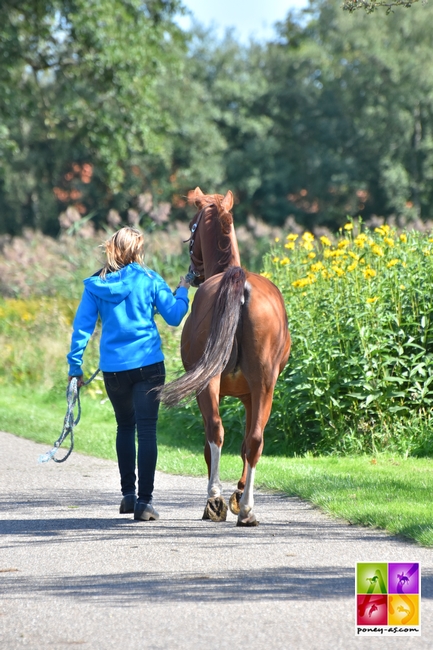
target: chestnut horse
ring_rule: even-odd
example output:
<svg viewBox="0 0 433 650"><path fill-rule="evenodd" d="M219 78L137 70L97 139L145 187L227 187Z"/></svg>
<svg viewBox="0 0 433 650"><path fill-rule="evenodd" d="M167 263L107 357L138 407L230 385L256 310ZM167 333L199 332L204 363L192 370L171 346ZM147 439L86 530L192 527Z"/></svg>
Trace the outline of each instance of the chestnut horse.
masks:
<svg viewBox="0 0 433 650"><path fill-rule="evenodd" d="M237 526L254 526L258 523L253 511L253 493L255 469L263 450L263 432L270 415L275 384L288 359L290 350L290 337L283 297L275 285L263 276L243 270L240 265L240 258L232 217L233 195L229 190L226 195L206 195L198 187L187 196L199 210L191 223L190 254L191 259L190 274L200 286L195 296L190 314L186 320L181 339L181 355L186 374L162 388L161 400L170 407L187 397L195 394L203 418L206 436L205 457L208 469L208 499L203 518L215 521L225 521L228 508L222 496L219 469L224 432L219 410L220 399L224 396L234 396L240 399L246 410L246 428L242 448L243 470L238 486L229 503L231 511L238 515Z"/></svg>

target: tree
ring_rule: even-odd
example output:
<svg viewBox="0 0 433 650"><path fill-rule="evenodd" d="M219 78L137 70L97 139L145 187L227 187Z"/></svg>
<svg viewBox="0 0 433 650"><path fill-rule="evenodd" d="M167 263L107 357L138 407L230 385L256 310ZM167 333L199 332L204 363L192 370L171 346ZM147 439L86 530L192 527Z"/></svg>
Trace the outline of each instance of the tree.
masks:
<svg viewBox="0 0 433 650"><path fill-rule="evenodd" d="M429 6L405 15L394 13L385 21L372 20L370 16L352 16L339 10L332 1L324 0L310 2L310 20L301 27L290 15L280 27L279 38L266 48L263 66L270 87L262 105L272 124L269 134L278 145L274 153L276 173L261 175L264 181L253 199L265 213L267 197L274 196L274 204L279 206L272 219L282 221L289 212L308 226L323 224L333 228L344 220L347 213L361 214L365 219L374 214L407 218L432 218L431 164L433 153L433 76L430 59L433 37L429 27L432 11Z"/></svg>
<svg viewBox="0 0 433 650"><path fill-rule="evenodd" d="M65 204L72 203L83 213L105 211L115 201L133 157L144 152L163 155L165 144L164 130L169 117L160 109L156 83L166 67L174 67L184 44L183 35L173 22L173 16L181 7L177 0L3 0L0 30L0 204L1 212L0 229L18 232L23 225L42 228L53 233L57 231L57 215Z"/></svg>

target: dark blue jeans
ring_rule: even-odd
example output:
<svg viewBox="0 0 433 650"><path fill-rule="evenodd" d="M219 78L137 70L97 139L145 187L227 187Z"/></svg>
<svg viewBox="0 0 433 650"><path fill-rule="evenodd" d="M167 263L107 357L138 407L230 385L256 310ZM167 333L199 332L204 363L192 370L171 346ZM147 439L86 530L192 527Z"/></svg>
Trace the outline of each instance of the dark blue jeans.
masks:
<svg viewBox="0 0 433 650"><path fill-rule="evenodd" d="M117 372L103 372L106 390L113 407L117 424L116 446L121 483L122 495L135 494L136 490L136 458L138 470L138 499L145 503L150 503L152 498L157 457L157 444L156 431L159 407L159 400L153 388L163 385L165 380L165 367L163 361L136 369ZM138 451L137 458L135 436L137 430Z"/></svg>

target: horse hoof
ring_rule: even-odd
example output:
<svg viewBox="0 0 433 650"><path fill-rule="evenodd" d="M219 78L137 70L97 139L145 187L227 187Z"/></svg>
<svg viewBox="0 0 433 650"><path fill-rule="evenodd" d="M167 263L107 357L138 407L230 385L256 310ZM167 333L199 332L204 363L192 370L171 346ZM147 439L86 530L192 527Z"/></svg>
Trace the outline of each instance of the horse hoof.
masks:
<svg viewBox="0 0 433 650"><path fill-rule="evenodd" d="M229 500L229 506L230 510L234 515L238 515L240 511L240 507L239 503L242 496L243 492L239 490L236 490L231 496Z"/></svg>
<svg viewBox="0 0 433 650"><path fill-rule="evenodd" d="M226 521L227 513L228 508L225 502L223 497L214 497L208 499L204 512L202 519L205 520L210 520L215 522L219 522Z"/></svg>
<svg viewBox="0 0 433 650"><path fill-rule="evenodd" d="M235 524L239 527L254 527L259 525L259 520L258 522L254 514L250 513L250 515L242 519L238 517L237 524Z"/></svg>

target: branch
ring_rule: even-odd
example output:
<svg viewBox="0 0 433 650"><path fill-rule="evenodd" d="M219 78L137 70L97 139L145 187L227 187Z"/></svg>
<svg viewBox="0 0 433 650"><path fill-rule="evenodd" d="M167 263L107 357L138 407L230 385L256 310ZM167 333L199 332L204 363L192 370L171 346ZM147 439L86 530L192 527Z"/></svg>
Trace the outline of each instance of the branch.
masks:
<svg viewBox="0 0 433 650"><path fill-rule="evenodd" d="M368 13L372 13L379 7L385 7L387 14L391 12L394 7L399 6L409 8L419 0L345 0L342 6L343 10L347 10L351 13L359 9L364 9ZM424 0L423 4L425 4L425 0Z"/></svg>

